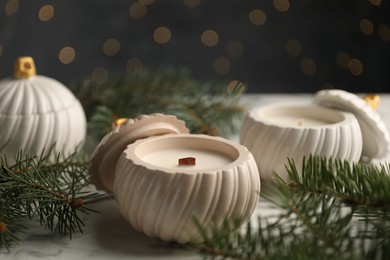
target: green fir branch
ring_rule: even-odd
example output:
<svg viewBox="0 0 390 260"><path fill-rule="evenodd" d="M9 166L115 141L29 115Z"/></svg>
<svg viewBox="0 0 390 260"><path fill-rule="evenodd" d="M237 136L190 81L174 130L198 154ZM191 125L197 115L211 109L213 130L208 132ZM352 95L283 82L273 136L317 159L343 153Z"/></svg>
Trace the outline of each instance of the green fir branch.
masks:
<svg viewBox="0 0 390 260"><path fill-rule="evenodd" d="M303 161L302 169L298 171L293 160L289 160L287 168L289 175L288 182L281 179L273 184L266 184L262 196L266 201L278 209L279 214L275 216L258 216L257 223L249 222L245 227L237 231L234 226L225 225L209 233L201 232L205 242L194 246L209 259L360 259L388 259L390 255L390 216L388 207L390 191L387 186L390 178L389 167L384 165L378 167L359 163L354 164L317 156L311 156ZM200 229L205 228L197 222Z"/></svg>
<svg viewBox="0 0 390 260"><path fill-rule="evenodd" d="M243 117L245 110L239 103L239 98L245 89L244 85L236 81L227 84L218 82L201 82L192 78L189 70L182 68L164 68L153 73L146 71L133 71L116 76L112 74L104 84L97 84L92 81L88 81L71 86L83 105L89 120L89 132L99 139L112 128L112 122L115 117L122 117L133 118L141 114L160 113L176 115L180 119L184 120L192 133L198 133L227 136L237 130L238 123Z"/></svg>
<svg viewBox="0 0 390 260"><path fill-rule="evenodd" d="M59 161L60 155L55 161L47 156L24 156L20 154L17 158L15 163L10 165L5 158L0 158L0 193L1 197L0 206L0 248L5 248L9 250L10 244L18 241L17 234L27 229L19 224L27 219L32 220L37 218L41 225L49 229L51 232L69 236L71 238L74 233L83 231L84 223L79 214L88 214L95 211L86 206L87 202L103 196L95 192L91 192L86 189L90 183L88 171L89 163L77 161L74 154Z"/></svg>

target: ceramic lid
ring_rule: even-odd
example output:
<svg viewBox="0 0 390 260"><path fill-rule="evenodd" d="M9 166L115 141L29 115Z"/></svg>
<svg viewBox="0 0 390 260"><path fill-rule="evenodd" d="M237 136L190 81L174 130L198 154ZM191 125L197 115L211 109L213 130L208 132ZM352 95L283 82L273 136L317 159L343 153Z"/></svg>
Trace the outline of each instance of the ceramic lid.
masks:
<svg viewBox="0 0 390 260"><path fill-rule="evenodd" d="M353 113L356 117L361 128L363 139L362 159L370 161L386 157L390 151L390 139L388 130L385 123L377 112L362 98L356 95L343 90L335 89L329 90L322 90L316 93L313 101L314 103L325 107L343 110Z"/></svg>
<svg viewBox="0 0 390 260"><path fill-rule="evenodd" d="M118 159L127 146L137 140L153 136L176 133L189 133L184 121L176 119L177 116L160 114L152 114L150 115L141 115L134 119L129 119L122 124L117 126L103 138L96 148L92 156L91 162L90 173L92 177L92 180L98 190L103 190L107 192L112 192L115 175L115 170Z"/></svg>

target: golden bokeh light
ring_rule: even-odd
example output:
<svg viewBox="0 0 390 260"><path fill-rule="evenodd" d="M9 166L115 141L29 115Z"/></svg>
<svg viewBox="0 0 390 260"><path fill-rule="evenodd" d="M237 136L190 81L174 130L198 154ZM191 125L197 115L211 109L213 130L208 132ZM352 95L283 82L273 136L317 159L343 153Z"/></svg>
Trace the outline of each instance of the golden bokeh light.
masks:
<svg viewBox="0 0 390 260"><path fill-rule="evenodd" d="M285 48L288 54L292 56L298 56L301 52L302 49L301 44L298 40L294 39L288 39L285 44Z"/></svg>
<svg viewBox="0 0 390 260"><path fill-rule="evenodd" d="M276 10L280 12L285 12L289 10L290 6L289 0L273 0L273 5Z"/></svg>
<svg viewBox="0 0 390 260"><path fill-rule="evenodd" d="M221 74L226 74L230 71L231 67L231 64L229 60L225 57L220 56L222 57L217 57L213 62L213 68L216 73Z"/></svg>
<svg viewBox="0 0 390 260"><path fill-rule="evenodd" d="M51 20L54 15L54 7L51 5L47 4L47 5L42 6L39 11L38 15L40 20L44 22Z"/></svg>
<svg viewBox="0 0 390 260"><path fill-rule="evenodd" d="M129 13L132 18L139 19L145 16L147 12L147 9L145 5L139 3L135 3L131 5L129 9Z"/></svg>
<svg viewBox="0 0 390 260"><path fill-rule="evenodd" d="M366 19L362 19L360 22L360 29L363 34L368 35L372 35L374 32L374 26L372 22L370 20Z"/></svg>
<svg viewBox="0 0 390 260"><path fill-rule="evenodd" d="M237 40L233 40L229 42L228 43L226 46L226 50L229 55L236 58L241 57L243 53L243 46L241 42Z"/></svg>
<svg viewBox="0 0 390 260"><path fill-rule="evenodd" d="M378 34L379 36L383 41L388 42L390 41L390 30L389 26L385 25L386 24L381 24L380 26L379 24L378 30Z"/></svg>
<svg viewBox="0 0 390 260"><path fill-rule="evenodd" d="M19 1L17 0L9 0L5 5L4 10L5 8L5 14L7 15L11 15L15 14L18 10L19 6Z"/></svg>
<svg viewBox="0 0 390 260"><path fill-rule="evenodd" d="M351 74L355 76L359 76L363 71L363 65L361 61L355 58L354 58L349 61L348 68Z"/></svg>
<svg viewBox="0 0 390 260"><path fill-rule="evenodd" d="M169 42L171 38L172 35L170 30L166 27L160 26L162 27L158 27L154 32L153 37L156 42L160 44L164 44Z"/></svg>
<svg viewBox="0 0 390 260"><path fill-rule="evenodd" d="M316 73L317 68L316 64L314 60L310 58L305 58L301 60L300 64L300 68L303 74L307 75L305 76L310 76Z"/></svg>
<svg viewBox="0 0 390 260"><path fill-rule="evenodd" d="M155 0L138 0L139 2L140 3L144 5L149 5L155 2L153 1Z"/></svg>
<svg viewBox="0 0 390 260"><path fill-rule="evenodd" d="M380 6L382 1L380 0L369 0L370 3L375 6Z"/></svg>
<svg viewBox="0 0 390 260"><path fill-rule="evenodd" d="M143 69L143 63L141 59L133 57L134 58L130 58L126 63L126 70L129 71L142 71Z"/></svg>
<svg viewBox="0 0 390 260"><path fill-rule="evenodd" d="M345 70L348 69L349 63L351 59L351 58L349 54L344 52L339 52L336 57L336 61L338 65L340 68Z"/></svg>
<svg viewBox="0 0 390 260"><path fill-rule="evenodd" d="M102 48L104 53L108 56L112 56L118 53L120 49L120 44L118 40L114 39L107 39L103 44Z"/></svg>
<svg viewBox="0 0 390 260"><path fill-rule="evenodd" d="M72 62L75 58L76 54L74 48L68 46L63 48L62 48L59 53L59 58L60 62L64 64L68 64Z"/></svg>
<svg viewBox="0 0 390 260"><path fill-rule="evenodd" d="M219 41L219 35L213 30L207 30L203 32L201 36L201 40L203 44L209 47L212 47L217 45Z"/></svg>
<svg viewBox="0 0 390 260"><path fill-rule="evenodd" d="M186 5L188 7L193 8L199 6L200 2L200 0L183 0L184 5Z"/></svg>
<svg viewBox="0 0 390 260"><path fill-rule="evenodd" d="M259 26L264 24L266 21L267 17L264 11L257 9L253 9L249 14L249 20L250 20L252 24L257 25Z"/></svg>
<svg viewBox="0 0 390 260"><path fill-rule="evenodd" d="M91 80L95 82L97 84L102 84L106 82L108 77L108 72L105 68L99 67L98 67L94 69L91 74Z"/></svg>

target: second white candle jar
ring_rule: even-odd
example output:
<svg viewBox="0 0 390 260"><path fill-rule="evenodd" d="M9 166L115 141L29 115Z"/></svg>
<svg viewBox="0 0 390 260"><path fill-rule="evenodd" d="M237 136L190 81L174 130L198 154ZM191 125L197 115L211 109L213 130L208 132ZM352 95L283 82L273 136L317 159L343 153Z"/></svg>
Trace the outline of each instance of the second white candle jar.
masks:
<svg viewBox="0 0 390 260"><path fill-rule="evenodd" d="M91 172L98 187L109 192L113 190L120 211L133 227L151 237L156 237L166 241L175 241L181 243L192 241L201 241L199 230L194 221L196 217L207 230L212 225L221 225L225 220L245 222L250 218L258 202L260 191L260 178L256 163L251 153L243 145L218 137L188 134L183 121L178 120L173 116L155 114L126 122L125 125L119 126L106 136L97 147L92 158Z"/></svg>
<svg viewBox="0 0 390 260"><path fill-rule="evenodd" d="M262 106L252 109L245 120L240 133L240 142L251 151L257 163L261 178L265 180L273 180L275 173L286 180L288 174L286 168L289 158L293 159L299 172L302 165L303 157L311 155L319 155L347 161L352 163L357 162L364 156L367 160L373 160L386 155L389 151L389 135L384 123L380 118L377 112L356 95L340 90L324 90L317 93L313 99L313 104L303 104L280 103L266 106Z"/></svg>

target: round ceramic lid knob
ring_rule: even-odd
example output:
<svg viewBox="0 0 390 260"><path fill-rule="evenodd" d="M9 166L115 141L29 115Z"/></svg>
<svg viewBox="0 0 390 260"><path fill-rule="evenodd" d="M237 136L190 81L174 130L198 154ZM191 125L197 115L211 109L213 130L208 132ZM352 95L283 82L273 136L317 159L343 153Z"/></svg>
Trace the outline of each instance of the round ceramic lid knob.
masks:
<svg viewBox="0 0 390 260"><path fill-rule="evenodd" d="M386 157L390 151L390 139L388 130L384 122L381 118L377 111L361 97L343 90L333 89L331 90L322 90L316 93L313 101L314 103L325 107L347 111L355 115L361 128L363 139L362 159L370 161Z"/></svg>
<svg viewBox="0 0 390 260"><path fill-rule="evenodd" d="M137 140L152 136L168 134L187 133L189 132L185 125L184 121L177 119L174 115L153 114L149 115L141 115L134 119L129 119L125 122L117 126L103 138L96 148L92 156L91 162L90 173L92 177L92 180L98 190L103 190L107 192L112 192L115 175L115 170L118 159L127 146Z"/></svg>

